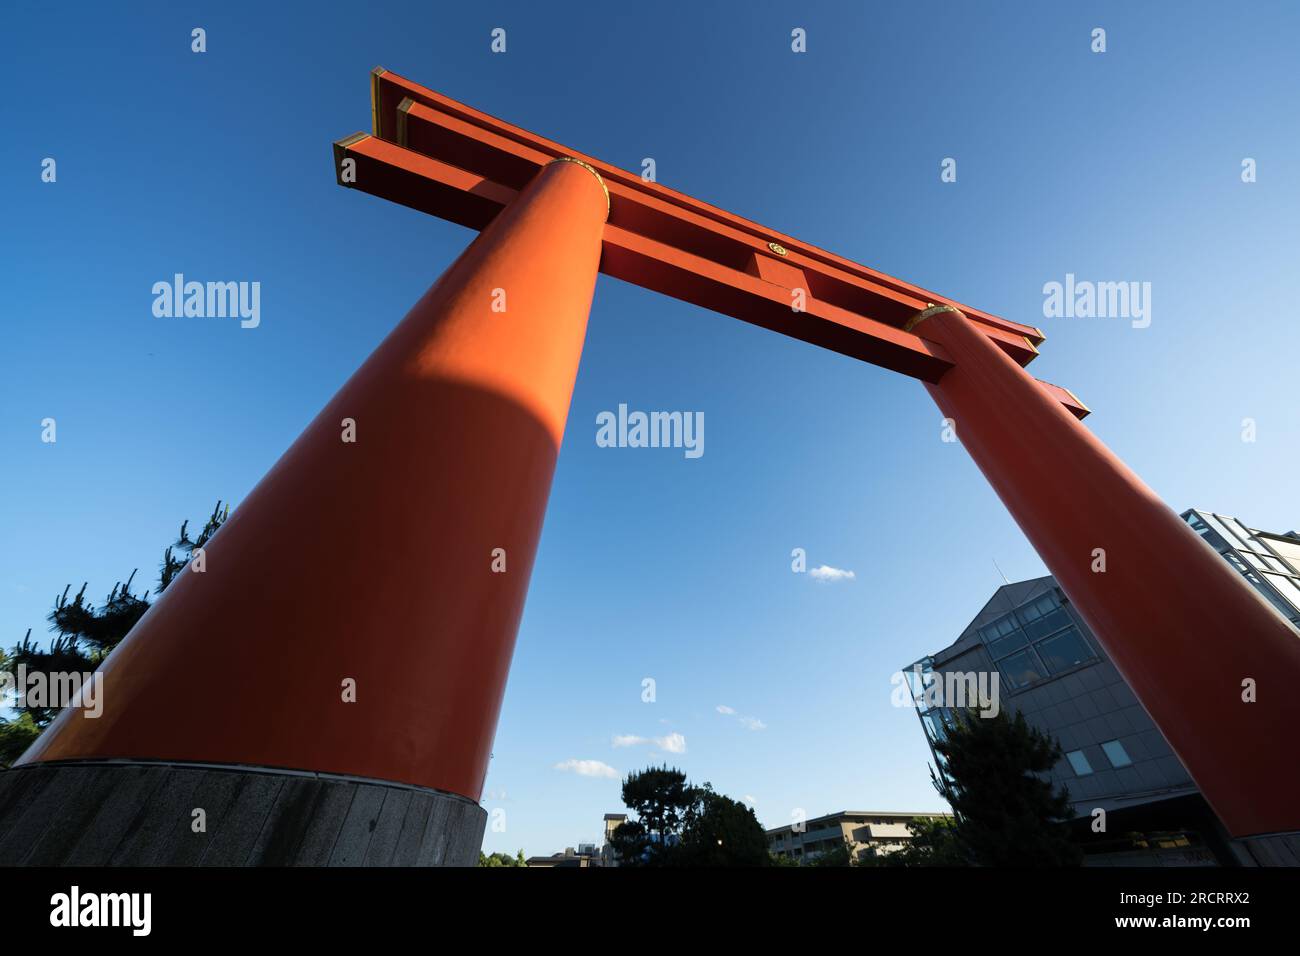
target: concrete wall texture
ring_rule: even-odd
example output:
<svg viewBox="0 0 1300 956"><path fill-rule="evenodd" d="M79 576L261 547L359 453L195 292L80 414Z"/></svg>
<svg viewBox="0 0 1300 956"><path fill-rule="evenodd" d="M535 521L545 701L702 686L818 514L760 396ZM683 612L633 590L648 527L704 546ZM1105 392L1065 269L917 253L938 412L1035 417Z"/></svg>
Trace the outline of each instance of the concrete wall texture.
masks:
<svg viewBox="0 0 1300 956"><path fill-rule="evenodd" d="M428 789L312 774L245 768L112 761L33 765L0 773L0 865L276 866L475 866L486 822L486 811L467 798Z"/></svg>

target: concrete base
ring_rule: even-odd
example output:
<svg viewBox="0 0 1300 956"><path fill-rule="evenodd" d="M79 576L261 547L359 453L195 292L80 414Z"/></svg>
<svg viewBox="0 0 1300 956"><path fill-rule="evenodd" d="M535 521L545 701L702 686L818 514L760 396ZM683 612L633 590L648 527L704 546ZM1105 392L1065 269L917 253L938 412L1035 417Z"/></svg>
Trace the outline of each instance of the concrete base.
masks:
<svg viewBox="0 0 1300 956"><path fill-rule="evenodd" d="M1238 842L1246 851L1249 857L1247 865L1300 867L1300 831L1243 838Z"/></svg>
<svg viewBox="0 0 1300 956"><path fill-rule="evenodd" d="M99 761L32 765L0 772L0 865L161 866L476 866L488 814L470 799L439 791L378 781L256 768L128 761Z"/></svg>

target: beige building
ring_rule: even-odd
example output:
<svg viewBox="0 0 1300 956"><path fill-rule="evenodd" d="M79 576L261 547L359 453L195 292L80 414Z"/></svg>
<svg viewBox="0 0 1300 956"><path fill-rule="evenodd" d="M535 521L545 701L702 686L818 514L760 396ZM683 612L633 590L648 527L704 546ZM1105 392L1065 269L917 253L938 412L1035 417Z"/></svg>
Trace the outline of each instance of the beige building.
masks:
<svg viewBox="0 0 1300 956"><path fill-rule="evenodd" d="M615 829L627 820L627 814L615 813L606 813L603 819L603 841L600 850L600 855L603 865L613 867L619 864L613 848L610 844L610 839Z"/></svg>
<svg viewBox="0 0 1300 956"><path fill-rule="evenodd" d="M789 857L801 862L847 844L854 859L860 860L871 855L890 853L902 848L913 837L908 823L919 818L949 818L952 814L936 812L842 811L794 824L766 831L770 851L775 855Z"/></svg>
<svg viewBox="0 0 1300 956"><path fill-rule="evenodd" d="M567 848L561 853L557 853L547 857L536 856L527 858L526 863L527 868L589 868L602 866L601 860L593 844L582 844L576 850L572 847Z"/></svg>

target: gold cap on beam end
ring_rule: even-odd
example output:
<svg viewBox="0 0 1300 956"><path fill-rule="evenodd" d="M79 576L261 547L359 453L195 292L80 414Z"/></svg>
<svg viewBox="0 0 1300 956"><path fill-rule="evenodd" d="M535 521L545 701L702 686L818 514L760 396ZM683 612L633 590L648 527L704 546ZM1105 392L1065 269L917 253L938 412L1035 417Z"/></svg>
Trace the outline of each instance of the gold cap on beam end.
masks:
<svg viewBox="0 0 1300 956"><path fill-rule="evenodd" d="M930 304L927 308L911 317L904 325L904 331L912 331L915 326L926 319L936 314L947 312L953 312L959 314L963 314L960 310L955 307L948 305L936 305Z"/></svg>
<svg viewBox="0 0 1300 956"><path fill-rule="evenodd" d="M607 207L606 218L608 222L611 207L610 204L610 193L603 179L598 171L588 163L573 157L567 156L554 158L547 166L563 162L573 163L586 169L595 176L605 195Z"/></svg>
<svg viewBox="0 0 1300 956"><path fill-rule="evenodd" d="M379 83L379 78L388 72L383 66L377 66L371 71L370 82L372 125L371 134L377 138L382 138L381 125Z"/></svg>

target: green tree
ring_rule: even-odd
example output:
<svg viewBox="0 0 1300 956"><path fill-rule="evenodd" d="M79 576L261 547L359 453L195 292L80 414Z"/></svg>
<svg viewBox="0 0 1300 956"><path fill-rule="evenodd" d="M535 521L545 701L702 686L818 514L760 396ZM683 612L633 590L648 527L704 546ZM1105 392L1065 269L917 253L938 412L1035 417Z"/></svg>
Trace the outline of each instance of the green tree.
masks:
<svg viewBox="0 0 1300 956"><path fill-rule="evenodd" d="M637 815L638 819L626 821L614 830L610 840L623 866L666 865L669 852L680 840L682 827L694 798L683 771L665 766L659 768L651 767L643 771L629 773L622 786L622 798L625 805Z"/></svg>
<svg viewBox="0 0 1300 956"><path fill-rule="evenodd" d="M20 713L15 719L0 718L0 767L8 767L23 754L41 732L41 728L36 725L28 713Z"/></svg>
<svg viewBox="0 0 1300 956"><path fill-rule="evenodd" d="M502 852L497 852L487 856L480 849L478 866L491 868L498 867L527 867L526 859L522 847L514 857Z"/></svg>
<svg viewBox="0 0 1300 956"><path fill-rule="evenodd" d="M623 803L639 817L625 821L611 834L610 842L622 866L759 866L770 864L765 833L750 808L714 791L711 785L691 786L681 770L665 767L630 773L623 783Z"/></svg>
<svg viewBox="0 0 1300 956"><path fill-rule="evenodd" d="M151 605L147 590L139 594L132 593L133 571L126 583L117 582L102 605L96 606L85 599L86 584L69 600L70 585L57 597L48 618L50 629L56 635L44 650L31 641L31 630L8 652L0 651L0 668L12 674L23 664L28 672L53 673L88 672L96 670L104 659L126 636ZM0 718L0 767L11 766L57 715L60 708L27 705L17 708L17 718ZM229 509L219 501L196 538L189 537L187 521L182 523L178 539L164 551L156 593L161 594L193 557L195 549L202 548L228 517Z"/></svg>
<svg viewBox="0 0 1300 956"><path fill-rule="evenodd" d="M836 847L809 856L805 854L804 866L819 867L847 867L855 865L850 843L846 838Z"/></svg>
<svg viewBox="0 0 1300 956"><path fill-rule="evenodd" d="M636 820L625 820L609 835L609 843L620 866L631 867L654 864L652 857L651 839L645 826Z"/></svg>
<svg viewBox="0 0 1300 956"><path fill-rule="evenodd" d="M159 583L156 593L161 594L180 572L193 558L195 550L204 547L208 541L228 518L229 512L228 504L223 510L222 502L218 501L203 528L195 539L191 540L188 534L188 520L182 523L177 541L166 549L160 570ZM184 555L177 555L173 549L179 549Z"/></svg>
<svg viewBox="0 0 1300 956"><path fill-rule="evenodd" d="M673 850L672 864L684 866L762 866L770 864L766 834L751 808L744 804L713 791L710 784L706 783L700 787L692 789L693 800L688 809L679 844Z"/></svg>
<svg viewBox="0 0 1300 956"><path fill-rule="evenodd" d="M960 855L974 865L1028 867L1080 865L1082 851L1070 841L1066 821L1071 817L1068 792L1055 790L1046 775L1063 755L1058 742L1029 725L1020 712L1009 718L1003 710L995 717L982 717L975 711L961 712L934 749L945 762L947 779L936 778L936 786L955 811L956 821L953 835ZM934 851L951 854L952 846L943 841L948 835L933 829L928 835L935 845Z"/></svg>
<svg viewBox="0 0 1300 956"><path fill-rule="evenodd" d="M915 818L908 825L912 835L903 848L889 853L874 854L864 859L864 865L882 867L948 867L969 865L969 861L958 843L955 824L949 817Z"/></svg>

